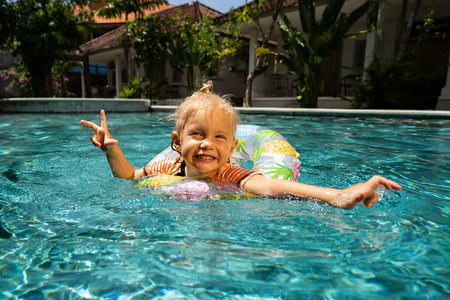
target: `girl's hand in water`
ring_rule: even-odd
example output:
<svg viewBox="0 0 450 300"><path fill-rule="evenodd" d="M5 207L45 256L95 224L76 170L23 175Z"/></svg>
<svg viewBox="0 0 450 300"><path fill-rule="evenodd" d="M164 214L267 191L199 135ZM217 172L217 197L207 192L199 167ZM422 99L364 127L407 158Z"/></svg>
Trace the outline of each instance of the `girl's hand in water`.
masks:
<svg viewBox="0 0 450 300"><path fill-rule="evenodd" d="M332 205L342 208L346 209L350 209L361 203L368 207L372 207L378 200L378 194L375 190L381 187L388 189L400 190L401 186L395 182L380 176L374 176L366 182L357 184L341 191Z"/></svg>
<svg viewBox="0 0 450 300"><path fill-rule="evenodd" d="M96 146L100 148L105 152L108 152L110 146L118 144L118 141L113 138L108 129L106 116L104 110L101 110L100 115L101 113L101 125L99 126L92 122L81 120L80 123L84 125L93 129L95 133L91 138L92 143Z"/></svg>

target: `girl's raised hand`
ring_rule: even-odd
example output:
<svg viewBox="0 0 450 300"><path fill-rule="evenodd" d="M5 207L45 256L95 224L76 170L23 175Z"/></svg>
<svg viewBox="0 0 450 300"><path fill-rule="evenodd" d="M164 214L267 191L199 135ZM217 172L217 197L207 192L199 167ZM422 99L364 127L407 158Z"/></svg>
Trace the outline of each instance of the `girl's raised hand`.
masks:
<svg viewBox="0 0 450 300"><path fill-rule="evenodd" d="M101 110L100 115L101 113L101 124L99 127L97 124L85 120L81 120L80 123L88 127L92 128L95 132L95 134L91 136L91 140L94 145L100 148L105 152L109 150L109 146L118 144L118 141L113 138L108 129L106 116L104 110Z"/></svg>

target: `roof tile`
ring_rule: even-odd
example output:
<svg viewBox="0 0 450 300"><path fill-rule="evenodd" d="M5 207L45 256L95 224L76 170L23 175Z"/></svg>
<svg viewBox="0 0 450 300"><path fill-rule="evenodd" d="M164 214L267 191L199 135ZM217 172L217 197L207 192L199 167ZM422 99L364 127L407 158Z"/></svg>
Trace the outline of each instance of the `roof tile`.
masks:
<svg viewBox="0 0 450 300"><path fill-rule="evenodd" d="M200 21L204 17L209 16L214 19L222 15L221 13L209 7L197 2L193 2L182 5L165 9L154 13L155 16L160 16L164 19L168 19L177 15L184 16L188 15L191 16L190 22L194 23ZM118 39L125 33L125 26L122 26L83 44L79 48L86 54L112 49L119 47Z"/></svg>

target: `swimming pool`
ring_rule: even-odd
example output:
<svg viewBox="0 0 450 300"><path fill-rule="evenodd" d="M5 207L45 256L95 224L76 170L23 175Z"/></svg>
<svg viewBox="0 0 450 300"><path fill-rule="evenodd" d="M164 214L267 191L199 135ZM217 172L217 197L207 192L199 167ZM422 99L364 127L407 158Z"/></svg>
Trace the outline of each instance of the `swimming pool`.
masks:
<svg viewBox="0 0 450 300"><path fill-rule="evenodd" d="M80 119L99 121L99 114L43 114L0 115L0 221L6 232L0 233L0 299L14 298L35 299L51 298L100 299L292 299L315 298L337 299L444 298L449 296L450 210L450 120L427 120L321 117L268 117L264 115L243 116L245 123L263 125L282 133L301 154L302 167L300 181L321 186L345 187L369 178L373 174L380 174L400 183L404 189L399 192L384 192L382 201L370 209L361 206L349 211L313 202L259 198L196 202L180 201L163 196L155 196L137 188L129 181L113 177L103 153L89 142L91 131L78 123ZM108 114L108 126L129 160L137 167L142 166L169 144L173 124L157 121L166 114L142 114Z"/></svg>

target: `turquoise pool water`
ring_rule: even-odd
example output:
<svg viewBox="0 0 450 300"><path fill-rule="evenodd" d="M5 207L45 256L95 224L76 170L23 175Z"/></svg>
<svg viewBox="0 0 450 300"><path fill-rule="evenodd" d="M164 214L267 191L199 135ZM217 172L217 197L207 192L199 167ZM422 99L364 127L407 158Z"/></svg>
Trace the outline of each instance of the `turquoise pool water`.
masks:
<svg viewBox="0 0 450 300"><path fill-rule="evenodd" d="M91 131L78 123L80 119L99 120L99 115L44 115L18 114L0 116L0 222L4 230L0 231L0 299L316 299L440 299L450 297L450 200L450 120L423 120L360 118L243 116L245 123L267 126L282 133L301 154L302 167L300 181L321 186L345 187L369 178L373 174L380 174L400 183L404 189L399 192L382 192L383 200L371 209L361 207L348 211L313 202L264 198L195 202L180 201L169 197L152 195L133 186L131 182L113 177L103 153L89 142ZM108 114L109 128L134 166L142 166L170 143L171 124L157 121L165 114Z"/></svg>

